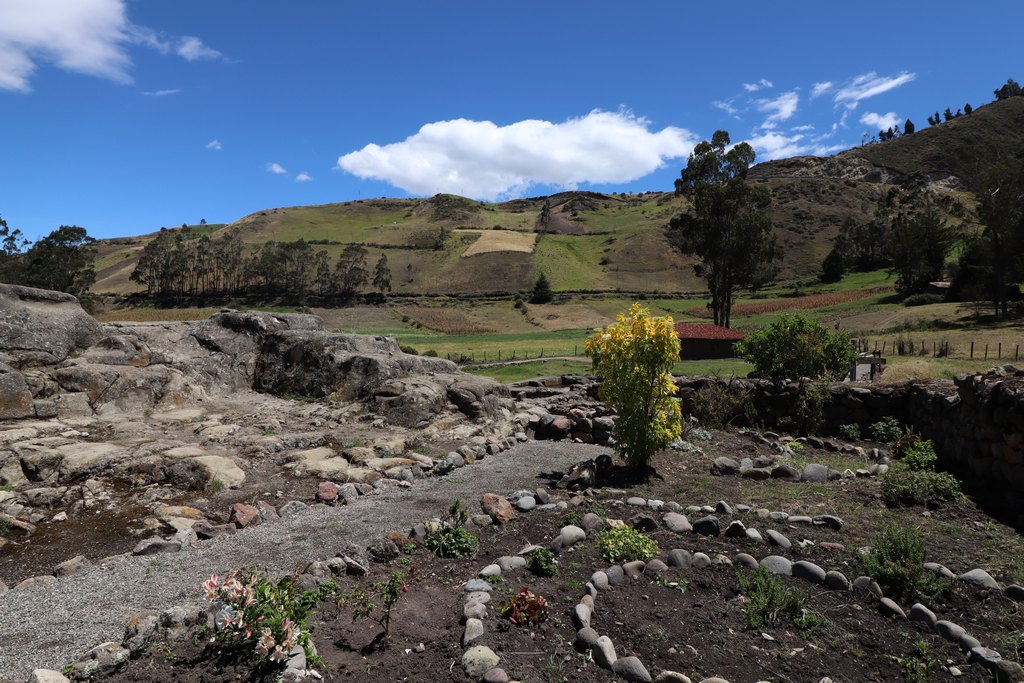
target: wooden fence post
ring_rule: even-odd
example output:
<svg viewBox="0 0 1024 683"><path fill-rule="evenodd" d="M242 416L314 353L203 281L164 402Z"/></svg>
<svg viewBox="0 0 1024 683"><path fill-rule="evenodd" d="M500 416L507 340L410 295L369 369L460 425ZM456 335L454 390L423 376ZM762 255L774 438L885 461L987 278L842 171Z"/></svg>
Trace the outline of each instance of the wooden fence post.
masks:
<svg viewBox="0 0 1024 683"><path fill-rule="evenodd" d="M973 359L974 355L974 345L975 345L974 341L971 342L970 353L970 358Z"/></svg>

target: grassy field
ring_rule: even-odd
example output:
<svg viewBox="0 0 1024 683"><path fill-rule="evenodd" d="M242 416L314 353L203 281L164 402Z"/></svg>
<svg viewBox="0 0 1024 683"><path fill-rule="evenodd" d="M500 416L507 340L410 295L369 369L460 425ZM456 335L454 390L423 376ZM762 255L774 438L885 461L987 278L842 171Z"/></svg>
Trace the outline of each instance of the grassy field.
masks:
<svg viewBox="0 0 1024 683"><path fill-rule="evenodd" d="M479 231L455 230L455 234L464 234L474 235L478 238L461 254L463 258L483 253L494 252L513 252L532 253L537 239L536 233L518 232L507 230L483 230Z"/></svg>

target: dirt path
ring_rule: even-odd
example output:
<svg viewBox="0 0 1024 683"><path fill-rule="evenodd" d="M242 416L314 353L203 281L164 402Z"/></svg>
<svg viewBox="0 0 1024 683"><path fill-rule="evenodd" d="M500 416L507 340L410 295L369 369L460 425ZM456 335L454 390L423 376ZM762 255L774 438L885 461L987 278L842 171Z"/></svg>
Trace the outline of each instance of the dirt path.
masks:
<svg viewBox="0 0 1024 683"><path fill-rule="evenodd" d="M528 442L442 477L420 481L411 489L394 488L339 508L313 507L294 517L203 543L203 547L172 554L143 557L125 557L35 589L12 591L0 597L0 679L24 680L34 668L58 669L101 642L121 640L126 619L134 612L202 602L200 583L214 573L221 574L242 566L259 566L274 570L291 570L296 564L331 556L347 542L364 546L389 531L406 530L414 524L438 515L456 497L475 511L482 492L509 493L516 489L550 485L546 474L564 469L567 465L608 450L604 448L559 442Z"/></svg>

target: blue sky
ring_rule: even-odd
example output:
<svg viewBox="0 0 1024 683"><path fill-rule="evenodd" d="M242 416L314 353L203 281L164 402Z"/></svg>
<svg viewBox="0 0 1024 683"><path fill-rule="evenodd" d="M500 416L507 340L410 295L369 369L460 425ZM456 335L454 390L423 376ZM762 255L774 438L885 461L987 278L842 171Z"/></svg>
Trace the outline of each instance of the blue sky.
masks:
<svg viewBox="0 0 1024 683"><path fill-rule="evenodd" d="M320 0L287 3L258 0L0 0L0 217L34 239L63 224L79 224L97 237L136 234L189 221L228 222L263 208L332 202L377 196L420 196L446 191L487 199L535 195L572 187L602 191L670 190L694 143L725 127L735 140L751 140L761 160L796 154L827 153L860 143L863 134L909 117L921 128L934 110L984 104L1007 78L1024 79L1022 52L998 27L1024 26L1024 4L1007 2L866 4L813 2L649 3L575 2L416 2L360 3Z"/></svg>

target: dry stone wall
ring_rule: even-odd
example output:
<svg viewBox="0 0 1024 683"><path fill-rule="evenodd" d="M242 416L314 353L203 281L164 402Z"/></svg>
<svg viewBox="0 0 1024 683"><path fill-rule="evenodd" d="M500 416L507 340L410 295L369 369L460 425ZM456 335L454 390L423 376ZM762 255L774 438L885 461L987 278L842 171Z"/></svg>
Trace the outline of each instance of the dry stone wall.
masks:
<svg viewBox="0 0 1024 683"><path fill-rule="evenodd" d="M890 415L912 427L925 438L933 440L944 467L958 471L965 479L990 485L992 490L1011 497L1024 491L1024 370L1002 365L983 374L963 375L952 381L910 381L895 385L835 384L830 386L824 405L824 422L820 430L824 434L838 434L841 424L859 424L863 434L868 435L868 425ZM769 427L777 427L781 418L790 418L797 413L799 403L807 395L808 387L797 382L759 379L724 379L705 377L677 377L684 412L692 412L700 390L713 385L737 397L750 417Z"/></svg>

